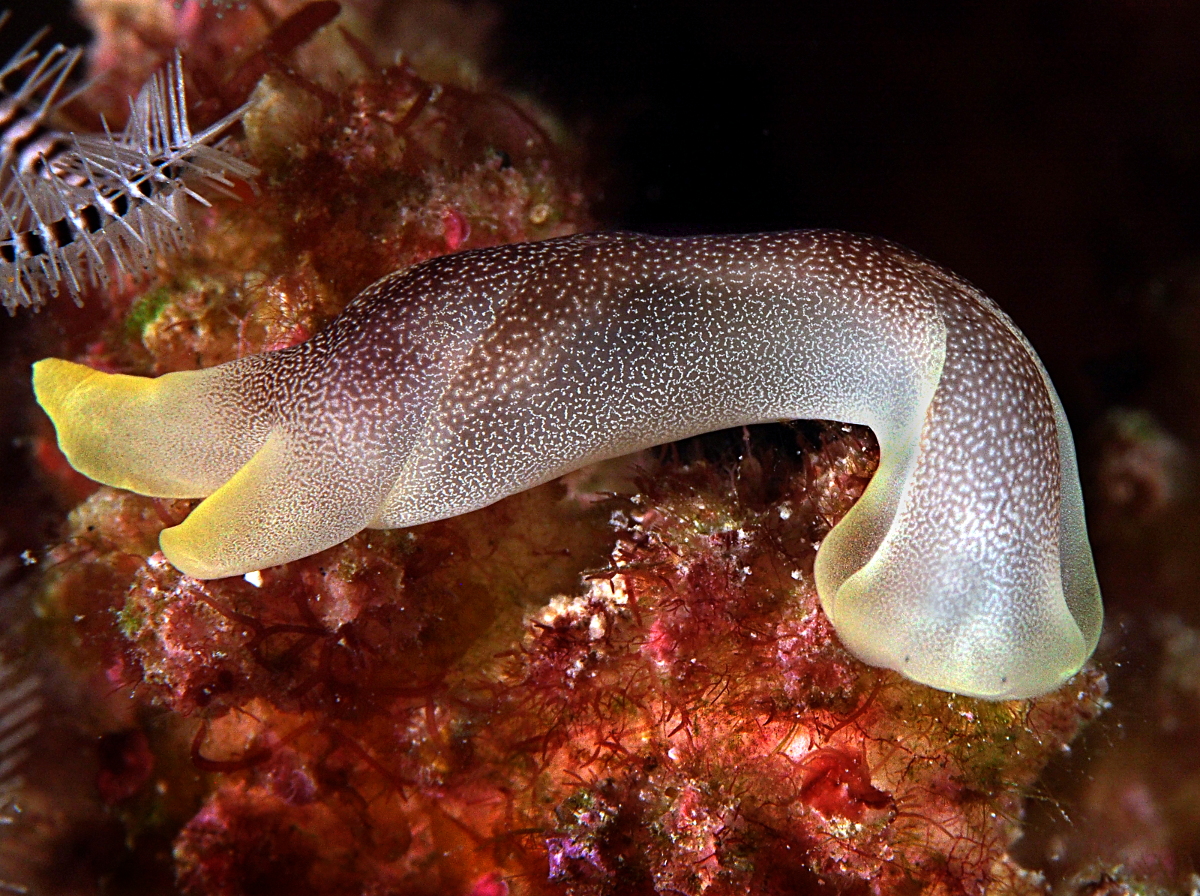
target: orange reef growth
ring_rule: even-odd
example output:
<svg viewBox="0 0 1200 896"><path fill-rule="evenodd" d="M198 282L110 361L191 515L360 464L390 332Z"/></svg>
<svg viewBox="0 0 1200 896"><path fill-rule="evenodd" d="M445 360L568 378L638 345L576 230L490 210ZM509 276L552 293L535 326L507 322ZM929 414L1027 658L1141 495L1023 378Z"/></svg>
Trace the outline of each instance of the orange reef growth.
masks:
<svg viewBox="0 0 1200 896"><path fill-rule="evenodd" d="M153 536L172 514L149 499L128 498L115 525L109 489L99 490L73 517L74 552L51 572L44 605L92 622L86 638L152 727L156 762L141 791L124 797L125 811L179 826L173 849L178 885L187 893L786 893L856 890L948 893L1041 892L1041 883L1006 858L1028 793L1041 769L1103 705L1104 678L1086 671L1062 691L1036 700L995 704L954 697L861 665L840 648L817 604L810 574L817 543L857 496L873 469L875 446L865 430L810 426L756 430L745 447L716 435L639 461L634 497L602 497L581 480L552 484L464 517L403 531L364 533L325 553L245 579L197 583L153 555ZM171 822L153 795L164 770L200 772L202 782ZM85 612L81 596L104 601L116 612ZM133 743L134 772L147 766Z"/></svg>
<svg viewBox="0 0 1200 896"><path fill-rule="evenodd" d="M573 475L469 515L406 530L364 532L319 555L241 578L202 582L183 577L157 553L157 535L192 507L101 488L82 498L42 567L31 639L75 681L73 736L83 744L70 811L30 797L47 864L102 829L111 848L93 854L62 891L210 894L536 894L1045 893L1045 884L1007 856L1040 771L1104 705L1105 678L1087 669L1059 692L1033 700L995 704L946 695L861 664L841 649L816 600L811 567L820 541L860 495L878 462L875 442L863 428L806 423L712 435ZM364 286L386 273L456 249L559 235L590 226L576 155L547 116L479 82L468 59L440 59L426 71L395 55L406 19L346 3L341 18L321 27L331 5L279 2L229 6L89 1L85 9L101 30L92 65L103 72L91 111L111 113L168 48L181 44L199 116L219 117L249 98L234 148L263 173L256 182L197 217L195 241L123 292L89 296L59 350L108 369L145 374L204 366L307 339ZM43 439L36 457L65 497L84 491Z"/></svg>

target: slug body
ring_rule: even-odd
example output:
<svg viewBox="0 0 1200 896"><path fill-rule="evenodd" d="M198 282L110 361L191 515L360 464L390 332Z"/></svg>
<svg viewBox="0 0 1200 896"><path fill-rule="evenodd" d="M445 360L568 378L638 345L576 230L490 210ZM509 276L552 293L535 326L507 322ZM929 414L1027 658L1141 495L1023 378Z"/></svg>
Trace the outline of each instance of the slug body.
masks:
<svg viewBox="0 0 1200 896"><path fill-rule="evenodd" d="M864 495L821 545L815 568L819 599L845 645L860 658L943 690L1000 700L1054 689L1079 669L1096 645L1103 614L1085 528L1073 443L1058 398L1031 346L994 303L960 278L891 243L838 233L803 231L753 236L670 238L610 232L492 248L438 258L369 286L331 325L303 345L198 371L147 379L106 374L53 358L35 365L34 386L71 464L98 481L157 496L206 498L184 523L161 534L169 561L199 579L229 576L296 559L334 545L365 527L403 527L465 513L593 462L718 428L782 419L821 418L868 425L881 443L881 463Z"/></svg>

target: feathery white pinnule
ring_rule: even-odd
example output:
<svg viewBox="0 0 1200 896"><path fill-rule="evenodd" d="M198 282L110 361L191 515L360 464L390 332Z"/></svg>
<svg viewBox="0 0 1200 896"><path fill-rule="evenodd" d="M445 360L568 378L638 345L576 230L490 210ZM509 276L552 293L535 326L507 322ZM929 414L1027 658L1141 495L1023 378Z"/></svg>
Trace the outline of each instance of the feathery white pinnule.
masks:
<svg viewBox="0 0 1200 896"><path fill-rule="evenodd" d="M64 90L82 54L81 48L69 49L58 43L42 54L37 48L48 32L44 27L32 36L0 70L0 181L4 180L12 169L23 172L35 172L46 156L54 154L57 134L47 126L47 122L61 106L70 101L77 93ZM6 10L0 13L0 29L9 20L10 12ZM10 81L19 80L18 84L10 88Z"/></svg>
<svg viewBox="0 0 1200 896"><path fill-rule="evenodd" d="M43 706L37 677L18 672L16 668L0 658L0 831L11 828L21 818L24 781L21 770L29 754L30 743L38 731L38 716ZM23 885L11 880L0 879L0 892L21 894L29 892Z"/></svg>
<svg viewBox="0 0 1200 896"><path fill-rule="evenodd" d="M0 302L11 314L19 307L38 307L64 290L78 302L84 289L107 284L114 273L135 276L147 270L162 253L180 250L190 237L188 199L209 205L205 192L230 193L235 181L253 178L258 170L220 147L219 138L242 114L244 107L196 134L188 122L183 74L179 55L163 71L155 73L131 102L129 119L121 134L68 133L49 126L55 111L75 94L63 95L81 51L56 46L42 56L35 48L39 34L0 70L0 85L21 76L21 85L0 99L0 282Z"/></svg>
<svg viewBox="0 0 1200 896"><path fill-rule="evenodd" d="M37 716L42 706L38 681L35 677L19 674L14 667L0 659L0 816L15 802L17 792L21 785L20 769L28 755L28 745L38 730Z"/></svg>

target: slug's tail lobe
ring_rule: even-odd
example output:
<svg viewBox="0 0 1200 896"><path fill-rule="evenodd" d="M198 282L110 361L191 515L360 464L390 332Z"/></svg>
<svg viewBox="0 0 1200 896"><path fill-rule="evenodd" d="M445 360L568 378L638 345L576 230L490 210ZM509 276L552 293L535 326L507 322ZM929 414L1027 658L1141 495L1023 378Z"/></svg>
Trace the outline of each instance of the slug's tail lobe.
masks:
<svg viewBox="0 0 1200 896"><path fill-rule="evenodd" d="M267 421L238 408L237 394L226 394L237 378L233 364L204 370L179 372L151 378L106 373L61 359L45 359L33 365L33 387L38 401L54 423L60 447L73 467L98 482L158 497L200 497L211 493L232 476L265 440Z"/></svg>
<svg viewBox="0 0 1200 896"><path fill-rule="evenodd" d="M181 525L163 531L159 541L166 558L182 572L201 580L237 575L305 557L339 543L366 527L376 514L383 495L381 485L364 471L357 458L342 458L289 436L280 428L273 431L261 450L220 488L197 507Z"/></svg>
<svg viewBox="0 0 1200 896"><path fill-rule="evenodd" d="M201 371L178 372L150 378L111 374L60 359L47 359L34 364L33 383L37 399L55 424L60 447L73 467L99 482L158 497L207 497L181 525L163 531L160 542L167 559L186 574L205 579L236 575L307 556L341 542L368 525L377 514L387 486L370 451L351 435L340 445L318 418L302 436L280 421L272 409L271 381L296 378L279 370L283 352L246 358Z"/></svg>

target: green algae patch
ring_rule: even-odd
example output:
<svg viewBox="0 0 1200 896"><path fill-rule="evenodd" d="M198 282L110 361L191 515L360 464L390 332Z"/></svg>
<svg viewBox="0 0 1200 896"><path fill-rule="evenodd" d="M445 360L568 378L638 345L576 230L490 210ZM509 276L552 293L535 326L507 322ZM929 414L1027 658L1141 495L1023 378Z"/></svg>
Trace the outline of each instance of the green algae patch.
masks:
<svg viewBox="0 0 1200 896"><path fill-rule="evenodd" d="M141 340L146 329L157 320L167 306L171 303L173 296L172 289L166 286L161 286L150 291L137 300L130 309L126 317L124 327L126 338Z"/></svg>

